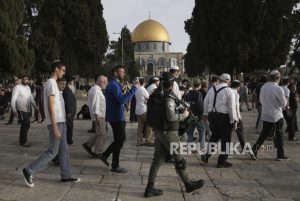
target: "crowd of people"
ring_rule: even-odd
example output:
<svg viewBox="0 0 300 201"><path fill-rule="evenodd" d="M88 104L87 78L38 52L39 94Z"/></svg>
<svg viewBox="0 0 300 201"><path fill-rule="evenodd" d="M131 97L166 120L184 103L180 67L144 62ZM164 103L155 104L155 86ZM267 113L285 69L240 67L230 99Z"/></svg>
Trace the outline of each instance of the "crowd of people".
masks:
<svg viewBox="0 0 300 201"><path fill-rule="evenodd" d="M202 151L201 159L202 163L208 163L211 153L210 143L221 142L221 152L217 164L217 168L229 168L233 165L228 160L227 144L231 142L233 132L236 132L242 151L245 147L246 141L242 120L243 104L246 104L247 111L257 108L258 114L255 128L260 135L255 144L251 148L250 157L257 161L258 153L265 140L272 139L277 149L276 161L289 160L284 151L284 133L283 128L285 120L289 141L296 141L297 123L297 81L288 77L282 77L279 71L273 70L267 75L262 75L259 80L243 83L239 80L232 80L231 76L225 73L219 76L213 76L209 82L203 79L185 80L179 82L180 70L178 66L172 66L168 72L163 73L161 77L152 77L148 82L143 78L134 78L132 85L125 82L125 68L121 65L117 65L112 68L110 79L103 75L98 77L88 91L88 100L78 113L74 85L74 77L66 73L66 66L58 60L52 63L51 67L52 71L51 76L48 80L44 79L39 81L38 85L34 84L27 75L23 75L20 80L15 78L13 83L6 83L1 85L0 102L0 119L4 120L5 113L10 113L7 125L12 124L15 116L20 126L19 144L27 148L31 146L27 139L32 117L34 118L33 123L46 123L49 133L49 147L34 161L22 170L25 181L29 187L34 187L33 174L39 171L45 164L52 162L61 166L61 182L79 182L81 178L74 178L71 171L68 146L73 145L73 122L76 115L78 120L80 114L92 120L92 128L89 132L94 133L81 145L91 157L99 159L113 172L120 173L127 173L126 169L120 165L120 153L126 138L126 122L125 113L130 105L130 122L137 122L136 139L136 145L154 147L154 157L149 171L148 182L144 195L146 197L163 195L163 191L154 187L158 169L164 161L173 163L177 173L184 184L187 192L191 192L202 187L205 181L201 180L193 181L189 179L186 169L186 162L179 152L170 153L170 144L185 141L189 143L199 143ZM106 147L106 137L109 125L112 129L113 137L113 142ZM108 159L112 154L112 164ZM186 139L181 135L186 133Z"/></svg>

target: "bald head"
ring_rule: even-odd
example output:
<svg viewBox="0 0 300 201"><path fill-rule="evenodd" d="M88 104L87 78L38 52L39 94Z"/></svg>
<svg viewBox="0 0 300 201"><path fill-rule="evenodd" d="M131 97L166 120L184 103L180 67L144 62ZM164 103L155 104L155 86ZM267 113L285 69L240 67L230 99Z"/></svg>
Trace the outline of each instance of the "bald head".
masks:
<svg viewBox="0 0 300 201"><path fill-rule="evenodd" d="M100 89L105 89L107 85L108 81L107 77L106 77L102 75L100 76L99 76L96 83L102 88Z"/></svg>

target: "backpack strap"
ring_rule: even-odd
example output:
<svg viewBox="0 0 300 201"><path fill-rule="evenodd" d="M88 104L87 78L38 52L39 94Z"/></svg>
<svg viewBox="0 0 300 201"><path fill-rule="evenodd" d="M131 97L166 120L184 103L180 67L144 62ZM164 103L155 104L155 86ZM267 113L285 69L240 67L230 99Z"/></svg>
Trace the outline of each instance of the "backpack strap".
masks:
<svg viewBox="0 0 300 201"><path fill-rule="evenodd" d="M215 107L216 103L216 99L219 92L224 89L228 87L226 86L222 87L218 90L217 91L215 86L213 86L214 94L215 92L214 97L213 107L212 111L217 112L216 108Z"/></svg>

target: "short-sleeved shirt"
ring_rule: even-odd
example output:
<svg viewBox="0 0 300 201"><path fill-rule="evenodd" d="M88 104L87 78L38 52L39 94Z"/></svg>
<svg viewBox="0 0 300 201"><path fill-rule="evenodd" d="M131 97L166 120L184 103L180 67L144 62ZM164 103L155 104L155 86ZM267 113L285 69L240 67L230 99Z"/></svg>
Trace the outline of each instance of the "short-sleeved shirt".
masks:
<svg viewBox="0 0 300 201"><path fill-rule="evenodd" d="M56 123L62 122L66 122L65 108L63 96L62 95L58 88L56 80L52 78L49 78L45 84L44 91L44 108L46 120L47 125L51 125L52 123L50 119L49 111L48 107L49 105L48 100L49 96L54 96L54 111L55 115Z"/></svg>

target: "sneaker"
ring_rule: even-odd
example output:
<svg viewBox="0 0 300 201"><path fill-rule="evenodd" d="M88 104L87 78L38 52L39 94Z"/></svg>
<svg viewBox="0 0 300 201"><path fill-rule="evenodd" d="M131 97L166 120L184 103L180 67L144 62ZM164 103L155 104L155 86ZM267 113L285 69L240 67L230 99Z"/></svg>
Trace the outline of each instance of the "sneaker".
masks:
<svg viewBox="0 0 300 201"><path fill-rule="evenodd" d="M59 161L58 154L56 157L52 159L52 163L55 165L59 165Z"/></svg>
<svg viewBox="0 0 300 201"><path fill-rule="evenodd" d="M219 163L217 164L217 168L227 168L232 167L232 164L226 161L225 162Z"/></svg>
<svg viewBox="0 0 300 201"><path fill-rule="evenodd" d="M102 161L108 168L110 164L109 163L107 159L107 157L106 157L102 154L101 154L98 156L101 161Z"/></svg>
<svg viewBox="0 0 300 201"><path fill-rule="evenodd" d="M31 147L31 144L27 142L25 143L20 143L21 146L26 147Z"/></svg>
<svg viewBox="0 0 300 201"><path fill-rule="evenodd" d="M186 183L185 184L186 192L189 193L190 193L196 190L201 188L204 184L204 181L203 180L200 180L196 181L190 181Z"/></svg>
<svg viewBox="0 0 300 201"><path fill-rule="evenodd" d="M82 143L82 147L91 155L93 155L93 153L91 149L87 144L88 143L84 143L83 145Z"/></svg>
<svg viewBox="0 0 300 201"><path fill-rule="evenodd" d="M284 161L285 159L285 161L289 160L289 157L285 156L282 157L274 159L277 161Z"/></svg>
<svg viewBox="0 0 300 201"><path fill-rule="evenodd" d="M290 139L288 140L290 141L297 141L299 140L295 137Z"/></svg>
<svg viewBox="0 0 300 201"><path fill-rule="evenodd" d="M81 181L81 179L79 178L71 178L73 177L67 179L61 178L61 182L73 182L77 183Z"/></svg>
<svg viewBox="0 0 300 201"><path fill-rule="evenodd" d="M111 172L122 173L127 173L127 170L126 169L119 166L118 168L113 168L112 167Z"/></svg>
<svg viewBox="0 0 300 201"><path fill-rule="evenodd" d="M163 191L159 189L156 189L152 187L148 187L145 189L144 196L146 198L154 196L159 196L163 195Z"/></svg>
<svg viewBox="0 0 300 201"><path fill-rule="evenodd" d="M249 153L249 154L252 159L253 160L257 160L257 155L258 151L253 150L253 149L252 147L252 152Z"/></svg>
<svg viewBox="0 0 300 201"><path fill-rule="evenodd" d="M33 176L29 174L25 168L23 168L22 171L24 179L25 182L27 186L31 188L34 187L33 178Z"/></svg>

